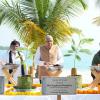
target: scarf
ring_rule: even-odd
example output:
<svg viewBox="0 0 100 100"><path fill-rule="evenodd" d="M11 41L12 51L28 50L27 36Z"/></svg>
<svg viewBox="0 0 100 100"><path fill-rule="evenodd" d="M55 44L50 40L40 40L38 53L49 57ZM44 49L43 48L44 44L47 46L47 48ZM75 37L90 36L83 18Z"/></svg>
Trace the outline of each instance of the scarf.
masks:
<svg viewBox="0 0 100 100"><path fill-rule="evenodd" d="M24 67L23 62L23 58L21 56L20 52L18 50L18 54L20 58L21 62L21 74L24 75L25 75ZM12 56L12 52L10 50L9 55L9 63L12 63L13 64ZM13 71L13 69L9 69L9 73L12 73Z"/></svg>

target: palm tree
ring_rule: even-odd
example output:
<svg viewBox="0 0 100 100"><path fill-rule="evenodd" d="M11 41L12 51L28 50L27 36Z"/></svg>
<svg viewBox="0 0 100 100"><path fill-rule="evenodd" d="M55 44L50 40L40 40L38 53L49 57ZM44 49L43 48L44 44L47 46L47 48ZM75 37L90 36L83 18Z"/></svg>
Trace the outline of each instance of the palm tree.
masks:
<svg viewBox="0 0 100 100"><path fill-rule="evenodd" d="M43 44L45 39L44 38L47 33L48 33L54 37L54 42L58 44L60 44L64 42L68 41L68 40L74 32L80 33L80 30L77 29L70 26L70 17L72 17L78 14L79 14L79 12L85 9L86 9L87 5L85 4L84 0L17 0L15 3L15 0L11 1L10 3L6 0L1 3L3 4L0 4L0 23L4 22L8 22L16 29L21 40L22 40L28 45L33 43L35 48L41 44Z"/></svg>
<svg viewBox="0 0 100 100"><path fill-rule="evenodd" d="M100 16L98 16L93 19L93 23L97 25L98 26L100 26ZM100 8L100 0L96 0L96 6Z"/></svg>

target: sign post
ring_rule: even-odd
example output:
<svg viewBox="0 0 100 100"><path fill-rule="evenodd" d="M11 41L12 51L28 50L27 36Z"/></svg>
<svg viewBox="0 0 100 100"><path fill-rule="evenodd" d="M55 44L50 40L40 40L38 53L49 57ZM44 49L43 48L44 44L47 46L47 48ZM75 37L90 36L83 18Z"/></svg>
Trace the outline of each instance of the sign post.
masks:
<svg viewBox="0 0 100 100"><path fill-rule="evenodd" d="M42 94L45 95L57 95L57 100L61 100L61 95L72 94L76 94L76 90L77 86L76 83L77 85L77 81L76 77L49 77L45 76L43 77L42 78Z"/></svg>
<svg viewBox="0 0 100 100"><path fill-rule="evenodd" d="M61 95L57 95L57 100L61 100Z"/></svg>

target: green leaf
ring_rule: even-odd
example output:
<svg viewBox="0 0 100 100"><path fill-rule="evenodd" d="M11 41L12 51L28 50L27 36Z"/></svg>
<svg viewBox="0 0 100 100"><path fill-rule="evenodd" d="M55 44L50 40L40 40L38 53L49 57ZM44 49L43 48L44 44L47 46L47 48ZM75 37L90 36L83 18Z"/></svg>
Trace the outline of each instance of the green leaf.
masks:
<svg viewBox="0 0 100 100"><path fill-rule="evenodd" d="M94 39L90 38L84 38L86 39L81 39L81 44L88 44L92 43Z"/></svg>
<svg viewBox="0 0 100 100"><path fill-rule="evenodd" d="M66 54L63 56L71 56L73 54Z"/></svg>
<svg viewBox="0 0 100 100"><path fill-rule="evenodd" d="M82 34L82 30L81 30L77 28L72 27L70 28L73 33L77 33L78 35Z"/></svg>
<svg viewBox="0 0 100 100"><path fill-rule="evenodd" d="M5 12L4 14L1 8L0 10L0 24L1 24L4 18L5 14Z"/></svg>
<svg viewBox="0 0 100 100"><path fill-rule="evenodd" d="M35 0L36 4L36 6L37 10L40 23L42 26L42 22L46 15L49 5L49 0Z"/></svg>
<svg viewBox="0 0 100 100"><path fill-rule="evenodd" d="M90 50L88 49L80 49L79 52L86 53L87 54L91 54Z"/></svg>
<svg viewBox="0 0 100 100"><path fill-rule="evenodd" d="M21 47L16 49L19 51L28 50L26 49L28 48L26 48Z"/></svg>
<svg viewBox="0 0 100 100"><path fill-rule="evenodd" d="M27 0L25 1L32 2L32 0L31 0Z"/></svg>
<svg viewBox="0 0 100 100"><path fill-rule="evenodd" d="M79 55L75 55L75 57L79 62L81 59Z"/></svg>
<svg viewBox="0 0 100 100"><path fill-rule="evenodd" d="M79 0L85 10L87 8L87 4L83 2L85 1L83 0Z"/></svg>
<svg viewBox="0 0 100 100"><path fill-rule="evenodd" d="M29 54L27 57L27 59L32 59L33 58L33 54Z"/></svg>
<svg viewBox="0 0 100 100"><path fill-rule="evenodd" d="M72 40L72 44L75 45L75 42L73 38Z"/></svg>
<svg viewBox="0 0 100 100"><path fill-rule="evenodd" d="M69 50L66 52L70 53L73 53L73 50Z"/></svg>
<svg viewBox="0 0 100 100"><path fill-rule="evenodd" d="M71 47L73 51L77 51L76 50L75 46L72 45Z"/></svg>
<svg viewBox="0 0 100 100"><path fill-rule="evenodd" d="M34 42L31 42L31 43L28 47L29 51L34 45Z"/></svg>

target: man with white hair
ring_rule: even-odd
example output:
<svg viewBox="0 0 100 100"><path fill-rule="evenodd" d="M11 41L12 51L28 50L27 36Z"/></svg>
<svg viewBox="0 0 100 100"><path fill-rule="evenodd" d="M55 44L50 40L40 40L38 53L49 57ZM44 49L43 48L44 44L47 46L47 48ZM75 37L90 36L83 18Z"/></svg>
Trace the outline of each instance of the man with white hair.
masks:
<svg viewBox="0 0 100 100"><path fill-rule="evenodd" d="M40 73L45 75L42 76L58 76L59 74L60 72L61 74L61 70L59 71L57 70L61 68L62 67L58 67L63 64L63 57L59 47L58 46L53 44L53 37L50 35L46 35L45 40L46 43L42 46L38 47L38 48L35 55L34 59L34 63L37 67L38 65L41 70L41 72ZM49 75L49 73L51 69L53 73L50 73ZM43 70L45 73L42 73L42 68ZM56 71L54 74L55 69Z"/></svg>

